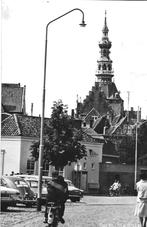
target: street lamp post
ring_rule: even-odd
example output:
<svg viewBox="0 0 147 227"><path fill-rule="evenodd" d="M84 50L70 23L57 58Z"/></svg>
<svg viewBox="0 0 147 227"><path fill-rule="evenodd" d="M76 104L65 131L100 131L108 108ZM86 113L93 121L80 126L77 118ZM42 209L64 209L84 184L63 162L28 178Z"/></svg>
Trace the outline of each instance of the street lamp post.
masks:
<svg viewBox="0 0 147 227"><path fill-rule="evenodd" d="M44 73L43 88L42 105L41 125L40 132L40 138L39 155L39 175L38 190L37 207L37 211L41 211L41 197L42 183L42 179L43 161L43 157L44 141L43 142L44 131L43 126L44 128L44 122L45 104L45 92L46 76L46 72L47 54L47 50L48 32L48 26L55 21L59 19L76 10L81 12L82 14L82 21L80 25L80 26L85 27L86 25L84 19L84 13L81 9L77 8L75 8L71 10L60 16L49 22L46 26L45 44L45 48L44 65Z"/></svg>
<svg viewBox="0 0 147 227"><path fill-rule="evenodd" d="M136 189L137 175L137 165L138 151L138 130L139 116L139 108L138 106L137 115L136 129L135 142L135 165L134 180L134 189Z"/></svg>

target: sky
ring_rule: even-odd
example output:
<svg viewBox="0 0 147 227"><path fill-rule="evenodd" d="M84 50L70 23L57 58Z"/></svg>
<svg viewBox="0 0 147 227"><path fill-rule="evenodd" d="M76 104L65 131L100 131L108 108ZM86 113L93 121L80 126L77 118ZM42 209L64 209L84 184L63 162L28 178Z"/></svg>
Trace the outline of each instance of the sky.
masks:
<svg viewBox="0 0 147 227"><path fill-rule="evenodd" d="M109 38L112 43L111 52L110 56L113 62L114 80L124 102L125 109L133 107L136 111L138 107L142 109L142 118L146 119L147 113L147 56L147 28L146 24L147 18L147 1L107 1L85 0L2 0L2 6L1 51L2 61L1 59L2 70L1 83L19 83L23 86L26 85L26 109L28 114L31 115L31 103L34 103L33 114L38 117L41 113L44 70L45 32L46 24L52 20L74 8L79 8L84 11L87 26L83 28L78 25L81 23L82 15L80 11L75 11L54 22L49 26L48 33L46 91L45 114L46 118L50 116L52 106L54 101L61 99L63 103L68 105L69 111L76 108L77 94L80 100L85 99L94 84L96 79L97 61L100 56L98 44L102 37L102 30L104 23L105 9L107 12L107 23L109 30ZM130 95L128 103L128 91Z"/></svg>

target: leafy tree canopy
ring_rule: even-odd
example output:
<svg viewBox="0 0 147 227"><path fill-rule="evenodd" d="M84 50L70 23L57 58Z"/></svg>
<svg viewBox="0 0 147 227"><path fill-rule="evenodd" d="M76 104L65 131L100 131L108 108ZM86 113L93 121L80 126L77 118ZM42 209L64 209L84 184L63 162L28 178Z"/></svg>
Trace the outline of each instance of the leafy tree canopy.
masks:
<svg viewBox="0 0 147 227"><path fill-rule="evenodd" d="M120 156L121 162L126 162L128 164L134 164L135 158L135 151L136 135L134 134L132 135L126 135L123 139L120 145L121 150L125 151L123 152L121 152ZM138 126L137 143L137 155L138 159L142 157L142 156L146 154L147 148L147 121L145 121L139 126ZM136 129L134 132L136 133Z"/></svg>
<svg viewBox="0 0 147 227"><path fill-rule="evenodd" d="M84 145L81 145L80 141L82 140L82 134L81 130L78 130L74 128L73 122L72 118L68 115L68 107L62 103L62 100L59 100L53 104L51 117L50 122L50 126L45 125L44 130L44 143L43 162L47 161L52 165L58 168L66 166L67 164L71 164L71 162L75 162L80 159L86 156L86 149ZM31 153L35 160L38 160L39 154L39 147L40 141L37 141L32 144L30 150L31 148Z"/></svg>

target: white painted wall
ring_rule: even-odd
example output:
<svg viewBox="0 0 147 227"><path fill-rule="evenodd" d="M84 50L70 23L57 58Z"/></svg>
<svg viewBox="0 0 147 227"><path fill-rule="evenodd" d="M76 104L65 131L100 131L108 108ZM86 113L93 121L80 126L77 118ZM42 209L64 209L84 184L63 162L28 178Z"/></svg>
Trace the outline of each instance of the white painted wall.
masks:
<svg viewBox="0 0 147 227"><path fill-rule="evenodd" d="M87 154L86 161L85 158L84 158L79 161L81 168L81 170L83 170L87 171L87 183L96 183L99 187L99 163L103 162L102 161L102 153L103 143L92 143L94 144L83 142L85 143L81 143L86 146ZM66 166L65 169L65 178L73 180L72 179L72 173L76 164L77 163L73 163L69 166ZM89 149L93 150L97 155L95 156L90 156L89 153ZM83 165L85 161L86 163L86 169L83 169ZM95 163L94 169L91 168L92 163Z"/></svg>
<svg viewBox="0 0 147 227"><path fill-rule="evenodd" d="M20 170L20 173L26 173L27 169L27 160L31 158L31 154L30 147L32 144L32 142L36 140L35 138L28 138L30 137L26 138L28 137L24 138L24 136L21 140L21 151L20 149L21 154L20 163L20 168L19 166Z"/></svg>
<svg viewBox="0 0 147 227"><path fill-rule="evenodd" d="M13 170L16 173L18 173L20 169L20 156L21 142L21 138L17 136L10 136L8 137L2 137L1 140L1 149L3 149L5 150L4 167L4 174L10 174Z"/></svg>
<svg viewBox="0 0 147 227"><path fill-rule="evenodd" d="M4 174L8 174L9 175L13 170L14 172L15 173L26 173L27 167L27 158L28 160L31 156L30 157L31 152L30 150L30 146L35 139L36 138L24 138L20 136L11 136L7 137L2 137L1 140L1 149L4 149L5 151L4 164Z"/></svg>

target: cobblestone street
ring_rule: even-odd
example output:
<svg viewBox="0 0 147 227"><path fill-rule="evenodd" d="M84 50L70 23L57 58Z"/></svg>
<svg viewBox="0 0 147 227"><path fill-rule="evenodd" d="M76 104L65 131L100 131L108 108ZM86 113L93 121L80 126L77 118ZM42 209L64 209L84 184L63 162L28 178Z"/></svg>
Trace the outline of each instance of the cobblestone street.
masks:
<svg viewBox="0 0 147 227"><path fill-rule="evenodd" d="M72 203L68 202L66 203L65 220L65 225L59 224L59 226L70 227L139 227L138 217L134 217L135 197L96 197L90 196L92 197L85 196L80 203ZM41 212L37 212L35 208L30 208L18 207L16 208L9 208L9 211L1 213L1 227L7 227L11 226L22 227L28 227L32 226L36 227L47 226L43 223L44 217L44 206Z"/></svg>

